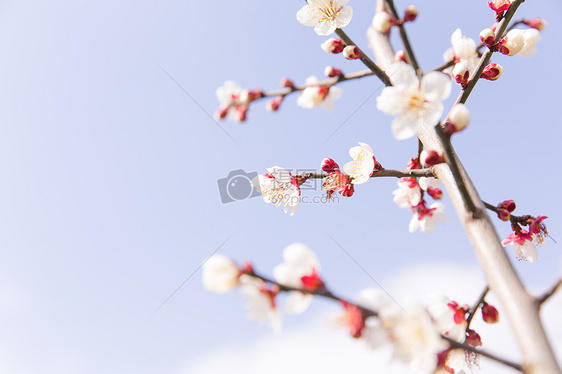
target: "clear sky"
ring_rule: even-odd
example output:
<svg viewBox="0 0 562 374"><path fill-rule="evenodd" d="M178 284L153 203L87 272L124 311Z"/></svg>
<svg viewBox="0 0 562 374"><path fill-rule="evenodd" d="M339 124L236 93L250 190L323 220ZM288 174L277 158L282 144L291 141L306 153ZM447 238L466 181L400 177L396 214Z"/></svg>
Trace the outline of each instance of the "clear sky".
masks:
<svg viewBox="0 0 562 374"><path fill-rule="evenodd" d="M204 291L198 266L216 250L239 261L250 260L266 275L280 261L283 248L294 242L305 243L317 252L327 284L338 293L351 297L363 288L381 286L399 301L408 293L443 292L462 303L473 303L484 285L483 276L448 198L443 199L452 220L438 226L433 234L407 233L410 213L392 203L395 179L377 179L357 187L355 195L333 204L302 204L293 218L255 198L222 205L217 182L236 169L261 173L275 164L289 169L318 169L322 158L331 157L341 164L349 161L348 150L360 141L371 145L378 160L387 168L403 169L416 150L415 140L396 142L390 132L391 118L377 111L374 101L382 84L372 77L341 84L343 95L332 112L298 108L295 95L287 98L278 114L266 112L263 101L251 107L247 123L215 122L210 118L219 105L214 92L227 79L247 88L277 89L281 78L288 77L301 84L310 74L322 77L325 65L334 65L348 72L364 69L361 63L325 53L319 48L324 39L294 19L303 1L159 1L5 0L0 2L0 177L0 373L209 373L231 367L237 373L251 359L277 352L331 339L350 355L370 355L341 331L333 335L329 320L339 312L337 306L318 300L306 314L285 319L284 332L276 336L266 327L247 321L243 298L235 292L222 296ZM484 199L492 204L514 198L518 214L546 215L551 236L562 241L559 104L562 80L559 70L562 5L555 0L525 1L517 15L530 18L542 17L550 21L534 58L494 56L505 69L498 82L481 81L467 103L472 119L469 129L454 138L454 146ZM419 19L407 27L423 70L438 66L457 26L472 39L493 22L493 13L483 1L419 2ZM515 267L534 293L543 291L561 275L560 245L550 241L535 264L516 262ZM346 31L364 50L375 1L350 1L355 14ZM496 221L501 238L510 234L509 224ZM310 356L311 365L320 365L322 351ZM444 107L449 107L460 89L456 86ZM500 351L503 340L496 337L490 339ZM302 192L309 197L321 194L319 190ZM548 325L560 332L560 322ZM356 372L370 372L368 364Z"/></svg>

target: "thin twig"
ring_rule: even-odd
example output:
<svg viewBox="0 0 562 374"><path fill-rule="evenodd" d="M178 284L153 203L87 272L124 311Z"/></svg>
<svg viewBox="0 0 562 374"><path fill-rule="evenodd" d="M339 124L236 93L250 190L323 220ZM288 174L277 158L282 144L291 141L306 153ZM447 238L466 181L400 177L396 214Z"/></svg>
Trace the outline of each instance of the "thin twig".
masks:
<svg viewBox="0 0 562 374"><path fill-rule="evenodd" d="M520 216L510 215L510 221L513 223L522 223L526 225L527 225L527 222L531 216L529 215ZM486 208L498 214L499 210L496 206L493 206L493 205L483 201L484 204Z"/></svg>
<svg viewBox="0 0 562 374"><path fill-rule="evenodd" d="M402 23L396 26L399 28L399 33L405 50L407 54L411 64L414 68L418 76L421 76L421 70L418 63L408 38L406 31ZM396 10L393 0L386 0L386 3L393 17L397 20L401 19Z"/></svg>
<svg viewBox="0 0 562 374"><path fill-rule="evenodd" d="M261 93L263 97L281 96L285 96L293 92L301 91L309 87L326 86L330 86L346 81L365 77L370 76L374 74L371 70L362 70L356 72L344 75L338 78L338 77L322 80L312 84L307 84L293 88L285 88L277 90L265 92Z"/></svg>
<svg viewBox="0 0 562 374"><path fill-rule="evenodd" d="M361 55L361 61L387 86L392 86L389 76L378 66L360 49L342 29L336 29L335 32L347 45L354 45L358 48Z"/></svg>
<svg viewBox="0 0 562 374"><path fill-rule="evenodd" d="M481 304L483 303L486 296L489 291L489 287L487 286L486 286L479 297L477 301L471 309L469 315L467 319L467 325L466 330L468 331L469 328L475 314Z"/></svg>
<svg viewBox="0 0 562 374"><path fill-rule="evenodd" d="M545 302L552 296L553 296L560 287L562 284L562 279L560 279L548 290L543 294L537 298L537 303L539 307Z"/></svg>
<svg viewBox="0 0 562 374"><path fill-rule="evenodd" d="M375 170L371 176L371 178L382 177L387 177L406 178L411 177L415 178L424 177L434 177L433 168L426 169L400 170L389 170L385 169L379 170ZM328 177L330 173L322 173L307 172L299 174L292 175L296 178L316 179L320 179Z"/></svg>

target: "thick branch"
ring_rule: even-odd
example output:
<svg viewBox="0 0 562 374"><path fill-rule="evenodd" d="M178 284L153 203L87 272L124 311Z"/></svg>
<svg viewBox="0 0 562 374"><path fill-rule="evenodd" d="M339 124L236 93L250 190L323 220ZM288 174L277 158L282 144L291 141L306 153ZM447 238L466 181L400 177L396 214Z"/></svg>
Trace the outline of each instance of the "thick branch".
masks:
<svg viewBox="0 0 562 374"><path fill-rule="evenodd" d="M466 209L462 195L448 165L440 164L434 167L435 173L445 186L472 245L486 277L489 287L497 295L514 332L524 357L523 372L527 374L562 374L539 317L538 308L534 298L527 292L517 275L503 247L491 221L487 214L474 214ZM421 128L418 135L426 148L443 152L442 144L432 125ZM460 172L468 193L476 208L480 212L484 212L485 208L475 188L462 164L456 159ZM387 44L378 49L371 38L371 44L377 60L385 68L385 62L392 61L393 56L386 54L390 48ZM507 21L499 24L497 38L503 34L515 10L524 1L515 0L506 15ZM471 88L458 98L466 100L482 71L476 71L473 75ZM484 61L490 61L483 55L480 68L485 67ZM384 43L385 39L377 37L376 42Z"/></svg>

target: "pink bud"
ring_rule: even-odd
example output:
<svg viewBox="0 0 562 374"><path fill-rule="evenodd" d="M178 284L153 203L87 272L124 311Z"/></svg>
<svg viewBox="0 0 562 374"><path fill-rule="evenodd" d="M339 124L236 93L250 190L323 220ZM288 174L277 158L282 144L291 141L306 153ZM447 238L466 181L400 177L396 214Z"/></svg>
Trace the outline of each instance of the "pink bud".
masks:
<svg viewBox="0 0 562 374"><path fill-rule="evenodd" d="M518 54L523 48L525 43L525 39L519 30L512 30L500 41L500 53L511 56Z"/></svg>
<svg viewBox="0 0 562 374"><path fill-rule="evenodd" d="M227 107L222 107L224 108L219 108L215 113L214 117L216 120L220 120L225 118L227 116L229 108Z"/></svg>
<svg viewBox="0 0 562 374"><path fill-rule="evenodd" d="M418 13L417 9L414 5L410 5L406 7L403 20L405 21L403 22L414 21L417 17Z"/></svg>
<svg viewBox="0 0 562 374"><path fill-rule="evenodd" d="M421 164L425 167L428 167L436 165L444 162L443 156L436 151L434 150L426 149L421 152L420 157Z"/></svg>
<svg viewBox="0 0 562 374"><path fill-rule="evenodd" d="M469 78L469 70L467 65L463 62L459 62L455 64L453 68L452 75L456 82L460 84L464 87L467 83Z"/></svg>
<svg viewBox="0 0 562 374"><path fill-rule="evenodd" d="M508 10L511 4L511 0L495 0L491 1L488 1L488 6L497 13L502 12Z"/></svg>
<svg viewBox="0 0 562 374"><path fill-rule="evenodd" d="M485 28L487 29L482 30L480 34L480 39L483 45L488 46L488 47L494 44L495 36L495 34L493 30L489 28Z"/></svg>
<svg viewBox="0 0 562 374"><path fill-rule="evenodd" d="M294 90L295 87L293 81L287 78L285 78L281 80L280 84L282 87L286 87L292 89L290 90Z"/></svg>
<svg viewBox="0 0 562 374"><path fill-rule="evenodd" d="M435 200L441 200L443 197L443 193L441 189L439 188L434 188L429 186L427 189L428 194Z"/></svg>
<svg viewBox="0 0 562 374"><path fill-rule="evenodd" d="M328 77L339 77L343 75L342 71L332 66L327 66L324 71L324 74Z"/></svg>
<svg viewBox="0 0 562 374"><path fill-rule="evenodd" d="M343 53L344 57L347 59L351 60L360 59L362 56L360 51L358 47L354 45L349 45L344 48Z"/></svg>
<svg viewBox="0 0 562 374"><path fill-rule="evenodd" d="M342 40L334 38L330 38L323 43L321 44L321 48L326 52L332 54L337 54L342 52L345 46L345 44Z"/></svg>
<svg viewBox="0 0 562 374"><path fill-rule="evenodd" d="M376 13L373 19L373 26L376 31L380 33L388 33L393 25L395 25L397 21L390 13L384 11Z"/></svg>
<svg viewBox="0 0 562 374"><path fill-rule="evenodd" d="M500 78L501 74L502 74L503 68L501 65L494 63L490 64L488 64L484 69L482 75L481 73L481 78L488 80L494 81Z"/></svg>
<svg viewBox="0 0 562 374"><path fill-rule="evenodd" d="M333 172L337 169L339 169L339 165L332 159L330 158L326 158L322 161L321 165L321 169L326 172L328 173L332 173Z"/></svg>
<svg viewBox="0 0 562 374"><path fill-rule="evenodd" d="M411 158L408 162L407 167L407 169L412 170L417 169L421 169L421 165L418 158L416 156L415 158Z"/></svg>
<svg viewBox="0 0 562 374"><path fill-rule="evenodd" d="M499 320L499 314L496 308L484 302L482 308L482 310L483 320L487 323L493 324L498 322Z"/></svg>
<svg viewBox="0 0 562 374"><path fill-rule="evenodd" d="M408 58L407 54L405 50L400 50L398 51L397 51L394 57L394 61L400 61L405 62L409 64L410 62Z"/></svg>
<svg viewBox="0 0 562 374"><path fill-rule="evenodd" d="M510 212L505 209L498 209L498 210L497 214L499 219L506 222L510 220L511 216Z"/></svg>
<svg viewBox="0 0 562 374"><path fill-rule="evenodd" d="M267 102L266 107L267 110L270 111L276 111L279 109L280 105L282 102L284 97L282 96L276 96L275 98Z"/></svg>
<svg viewBox="0 0 562 374"><path fill-rule="evenodd" d="M247 116L248 106L246 105L240 105L236 107L236 109L235 120L239 122L243 122L246 120Z"/></svg>
<svg viewBox="0 0 562 374"><path fill-rule="evenodd" d="M239 95L239 101L242 103L247 104L257 99L262 97L263 95L262 91L258 89L254 89L256 90L242 90Z"/></svg>
<svg viewBox="0 0 562 374"><path fill-rule="evenodd" d="M516 209L516 203L513 201L515 200L506 200L497 205L498 209L504 209L511 213L512 212Z"/></svg>
<svg viewBox="0 0 562 374"><path fill-rule="evenodd" d="M447 118L448 122L445 132L450 135L456 132L462 131L463 129L467 127L470 121L470 115L468 110L464 104L460 103L454 105L449 113Z"/></svg>
<svg viewBox="0 0 562 374"><path fill-rule="evenodd" d="M530 20L524 20L523 23L532 28L542 31L548 24L545 20L538 18Z"/></svg>

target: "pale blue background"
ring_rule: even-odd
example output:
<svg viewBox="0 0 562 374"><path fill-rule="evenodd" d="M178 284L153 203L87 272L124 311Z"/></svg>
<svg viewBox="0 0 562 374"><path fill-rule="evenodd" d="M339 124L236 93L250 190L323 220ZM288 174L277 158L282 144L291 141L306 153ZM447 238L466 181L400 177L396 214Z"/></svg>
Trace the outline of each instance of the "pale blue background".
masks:
<svg viewBox="0 0 562 374"><path fill-rule="evenodd" d="M202 290L199 271L156 313L152 312L229 237L219 252L241 261L249 258L266 275L280 261L283 247L298 240L317 251L328 286L346 296L376 284L330 239L329 234L376 280L397 298L384 281L401 269L437 262L475 267L474 256L447 197L444 201L452 220L429 234L407 232L410 213L391 202L396 179L378 179L357 187L354 197L332 205L301 205L293 218L263 203L261 198L221 205L216 181L237 168L264 173L267 167L318 168L323 157L332 157L341 164L349 161L348 149L360 141L371 145L378 160L387 168L403 168L416 149L415 140L396 142L390 134L391 119L376 110L375 101L380 84L374 77L342 84L343 94L331 115L322 109L306 110L296 106L295 96L287 98L278 114L265 112L265 100L252 106L246 123L219 122L230 138L209 118L218 106L214 90L229 78L248 88L277 89L280 78L289 77L301 84L308 75L322 76L325 65L333 64L348 72L363 69L362 63L323 53L319 46L325 39L294 20L302 1L79 1L0 1L0 372L13 373L176 373L200 355L272 334L266 327L246 321L242 299L235 292L222 297ZM558 1L524 2L518 16L547 18L550 22L534 58L495 56L493 60L505 67L499 82L481 81L467 103L473 117L469 129L454 138L455 147L484 199L494 204L510 197L518 202L517 214L549 215L547 223L554 238L562 240L560 186L560 46L562 9ZM407 27L422 67L426 70L439 66L455 27L476 40L480 30L493 24L493 14L484 1L417 3L421 16ZM543 290L560 275L560 246L552 242L541 250L538 264L516 263L517 269L534 291ZM367 51L365 34L374 10L374 1L351 1L355 14L346 32ZM330 303L316 302L306 315L286 319L285 328L291 332L322 314ZM475 271L474 297L481 291L481 273ZM510 225L496 221L501 237L509 235ZM191 96L185 94L158 66L166 70ZM446 106L451 104L459 90L456 86ZM339 132L325 141L345 121Z"/></svg>

